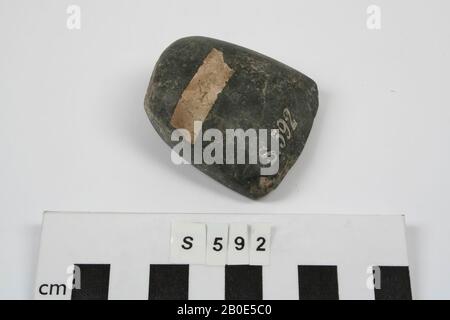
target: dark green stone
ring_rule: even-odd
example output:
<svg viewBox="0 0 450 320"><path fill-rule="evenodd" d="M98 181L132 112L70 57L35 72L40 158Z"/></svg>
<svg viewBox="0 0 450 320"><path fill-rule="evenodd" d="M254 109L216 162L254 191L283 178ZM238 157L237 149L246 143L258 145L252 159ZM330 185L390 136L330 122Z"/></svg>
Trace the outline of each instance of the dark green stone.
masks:
<svg viewBox="0 0 450 320"><path fill-rule="evenodd" d="M281 119L289 125L290 139L286 139L285 147L280 149L279 170L277 174L269 176L261 176L259 164L197 164L195 167L224 185L250 198L262 197L277 187L301 154L311 129L318 107L318 89L314 81L294 69L261 54L236 45L214 39L202 37L189 37L180 39L172 44L163 52L154 69L145 99L145 109L152 124L163 140L170 146L177 145L171 139L172 132L175 128L171 125L171 119L181 95L209 53L213 48L222 52L224 61L234 72L215 101L203 124L203 130L214 128L221 130L225 134L225 129L241 128L245 130L251 128L259 129L264 128L269 130L277 128L277 121ZM285 112L286 107L297 124L294 131Z"/></svg>

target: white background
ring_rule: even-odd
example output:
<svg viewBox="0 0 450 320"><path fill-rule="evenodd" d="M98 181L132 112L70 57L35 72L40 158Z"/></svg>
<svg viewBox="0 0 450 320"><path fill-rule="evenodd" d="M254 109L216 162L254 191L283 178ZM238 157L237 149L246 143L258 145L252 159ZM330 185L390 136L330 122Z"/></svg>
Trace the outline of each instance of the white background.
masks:
<svg viewBox="0 0 450 320"><path fill-rule="evenodd" d="M406 0L276 1L124 1L0 0L0 298L31 298L36 266L42 210L166 212L357 213L406 213L413 290L416 298L450 298L450 119L450 4L447 0L417 1ZM320 106L310 138L300 159L277 190L259 201L249 200L215 182L192 167L171 165L169 150L150 125L143 108L144 97L153 66L163 49L176 39L190 35L206 35L242 45L277 59L307 74L319 84ZM366 29L366 9L371 4L380 5L382 12L382 28L378 31ZM81 6L81 30L68 30L66 9L71 3Z"/></svg>

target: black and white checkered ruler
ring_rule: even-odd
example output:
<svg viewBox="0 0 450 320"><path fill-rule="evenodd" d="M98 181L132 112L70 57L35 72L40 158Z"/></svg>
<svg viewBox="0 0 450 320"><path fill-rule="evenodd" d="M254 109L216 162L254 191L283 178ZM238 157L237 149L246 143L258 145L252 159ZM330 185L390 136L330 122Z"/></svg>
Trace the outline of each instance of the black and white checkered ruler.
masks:
<svg viewBox="0 0 450 320"><path fill-rule="evenodd" d="M47 212L44 216L38 270L34 295L36 299L263 299L411 299L411 292L403 216L305 215L191 214L74 213Z"/></svg>

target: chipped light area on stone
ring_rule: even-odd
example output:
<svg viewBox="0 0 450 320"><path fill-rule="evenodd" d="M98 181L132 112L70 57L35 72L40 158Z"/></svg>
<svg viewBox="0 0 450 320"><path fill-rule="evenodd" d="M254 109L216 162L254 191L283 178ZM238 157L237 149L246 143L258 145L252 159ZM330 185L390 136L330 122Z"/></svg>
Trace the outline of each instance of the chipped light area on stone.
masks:
<svg viewBox="0 0 450 320"><path fill-rule="evenodd" d="M217 49L213 48L204 60L202 64L182 94L180 99L177 104L170 122L173 127L179 129L185 129L189 131L190 136L186 137L191 143L195 142L198 132L194 132L194 121L204 121L214 104L218 96L226 85L227 82L233 74L233 70L224 62L223 53Z"/></svg>

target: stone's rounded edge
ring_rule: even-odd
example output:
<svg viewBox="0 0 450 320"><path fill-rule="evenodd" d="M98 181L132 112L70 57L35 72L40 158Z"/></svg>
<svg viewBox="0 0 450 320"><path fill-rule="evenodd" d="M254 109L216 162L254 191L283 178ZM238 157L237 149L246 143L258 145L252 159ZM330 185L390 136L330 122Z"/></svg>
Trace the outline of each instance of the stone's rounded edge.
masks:
<svg viewBox="0 0 450 320"><path fill-rule="evenodd" d="M169 140L170 134L167 136L164 131L164 125L158 121L154 108L155 106L152 100L153 89L155 91L155 79L159 71L159 67L162 61L164 61L167 54L171 50L181 42L190 38L196 38L194 37L185 37L177 40L168 45L160 55L156 62L151 75L144 99L144 109L150 122L155 130L165 143L170 147L171 145Z"/></svg>
<svg viewBox="0 0 450 320"><path fill-rule="evenodd" d="M279 183L277 184L273 183L270 179L265 176L260 176L259 179L267 179L267 186L261 186L261 182L256 182L252 183L248 189L241 193L242 194L249 198L253 200L257 200L264 197L273 191L278 187Z"/></svg>
<svg viewBox="0 0 450 320"><path fill-rule="evenodd" d="M225 187L234 191L242 196L250 199L255 200L263 196L265 194L254 194L250 192L251 187L245 187L244 185L240 185L236 180L228 179L224 179L224 176L211 174L208 170L208 166L201 164L192 164L197 170L206 175L216 182Z"/></svg>
<svg viewBox="0 0 450 320"><path fill-rule="evenodd" d="M147 90L144 100L144 109L146 113L147 117L152 125L152 126L157 133L166 144L170 146L170 144L168 140L167 142L167 138L163 132L165 127L161 124L159 122L154 114L152 107L152 103L150 98L151 92L153 89L153 79L155 72L156 66L152 74Z"/></svg>
<svg viewBox="0 0 450 320"><path fill-rule="evenodd" d="M161 70L161 66L170 54L179 47L186 43L199 42L206 42L210 41L217 42L223 42L223 41L202 36L186 36L178 39L169 44L160 55L156 62L151 75L144 99L144 109L152 125L158 134L169 147L174 145L170 140L171 132L166 127L166 123L161 123L158 119L159 108L158 101L153 101L152 96L154 90L156 90L155 85L155 80L160 74Z"/></svg>
<svg viewBox="0 0 450 320"><path fill-rule="evenodd" d="M207 41L225 46L231 46L243 51L251 54L268 60L283 66L284 67L299 74L303 77L305 81L310 82L317 88L316 82L308 76L296 69L290 66L285 63L259 52L240 45L236 44L226 41L204 36L194 35L196 36L188 36L180 38L171 43L164 51L161 55L162 57L166 51L172 48L185 42L200 41L198 42Z"/></svg>
<svg viewBox="0 0 450 320"><path fill-rule="evenodd" d="M318 111L320 102L319 99L319 88L317 84L313 79L309 78L311 82L311 87L309 91L310 91L315 103L314 103L313 108L312 119L314 123L314 120Z"/></svg>
<svg viewBox="0 0 450 320"><path fill-rule="evenodd" d="M312 79L305 76L309 85L309 93L313 99L313 102L311 114L311 125L309 129L306 133L305 144L302 149L297 156L286 163L283 170L272 176L259 176L260 180L263 180L259 184L255 183L251 185L246 196L252 199L256 200L264 197L268 194L275 190L279 186L286 176L289 171L294 167L303 152L304 147L309 140L309 136L311 132L314 125L315 118L319 108L319 91L317 83Z"/></svg>
<svg viewBox="0 0 450 320"><path fill-rule="evenodd" d="M314 120L317 114L317 112L319 108L320 102L320 98L318 97L320 97L318 84L313 80L313 81L315 88L316 103L314 115L313 114Z"/></svg>
<svg viewBox="0 0 450 320"><path fill-rule="evenodd" d="M223 45L235 47L239 49L264 58L281 65L288 69L293 71L301 76L306 83L310 84L310 88L308 91L315 93L314 96L316 102L314 106L312 117L314 118L317 112L319 103L318 98L318 87L316 82L308 76L284 63L265 55L251 49L225 41L209 37L194 35L196 36L188 36L177 39L168 46L164 50L158 59L153 70L146 93L144 101L144 105L147 115L150 119L150 121L155 118L152 111L152 107L150 101L150 97L153 87L153 80L158 70L158 66L164 59L167 53L174 48L186 42L199 41L207 41Z"/></svg>
<svg viewBox="0 0 450 320"><path fill-rule="evenodd" d="M158 63L162 58L164 52L163 52L158 59L158 61L156 62L151 75L144 99L144 109L150 122L159 135L162 137L161 134L158 129L160 126L155 123L156 119L153 113L151 101L151 96L153 92L154 88L154 81L158 68Z"/></svg>
<svg viewBox="0 0 450 320"><path fill-rule="evenodd" d="M144 109L150 121L152 121L153 116L151 108L150 97L152 93L153 88L153 84L156 71L157 68L155 64L155 66L151 75L144 99Z"/></svg>
<svg viewBox="0 0 450 320"><path fill-rule="evenodd" d="M200 40L212 41L216 41L225 42L220 40L208 37L203 36L199 36L193 35L195 36L188 36L180 38L172 42L165 50L166 50L175 46L183 42L188 42Z"/></svg>

